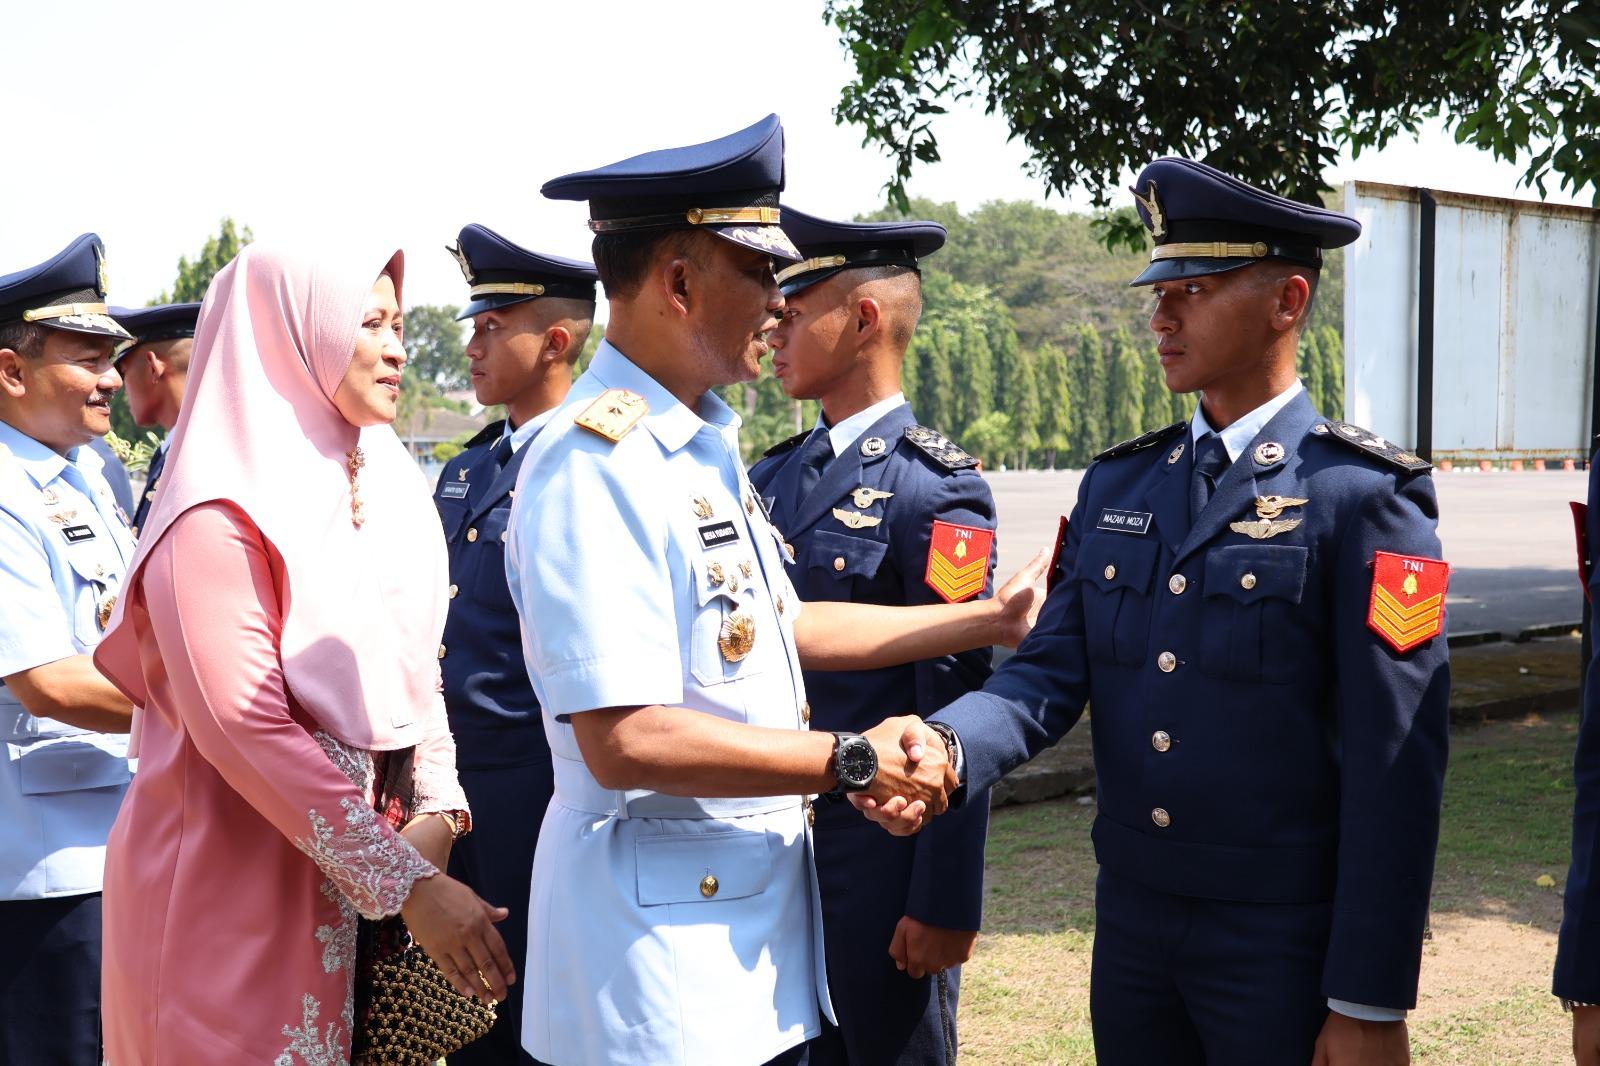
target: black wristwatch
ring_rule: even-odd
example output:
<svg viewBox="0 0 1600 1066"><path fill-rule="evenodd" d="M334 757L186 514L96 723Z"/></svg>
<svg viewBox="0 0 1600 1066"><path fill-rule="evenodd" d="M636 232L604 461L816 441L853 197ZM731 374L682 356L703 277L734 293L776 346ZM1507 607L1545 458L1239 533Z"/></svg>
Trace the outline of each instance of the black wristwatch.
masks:
<svg viewBox="0 0 1600 1066"><path fill-rule="evenodd" d="M870 741L857 733L835 732L833 766L836 777L838 791L847 793L863 791L870 787L875 779L878 768L877 755Z"/></svg>

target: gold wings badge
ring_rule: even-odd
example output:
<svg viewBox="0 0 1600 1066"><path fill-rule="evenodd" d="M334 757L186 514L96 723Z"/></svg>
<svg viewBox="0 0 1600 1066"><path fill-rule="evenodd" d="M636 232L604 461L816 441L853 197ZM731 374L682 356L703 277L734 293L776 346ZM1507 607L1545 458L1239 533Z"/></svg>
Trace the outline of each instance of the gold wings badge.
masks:
<svg viewBox="0 0 1600 1066"><path fill-rule="evenodd" d="M874 516L870 516L838 508L832 508L832 515L849 529L862 529L875 527L881 523L882 518Z"/></svg>
<svg viewBox="0 0 1600 1066"><path fill-rule="evenodd" d="M1242 521L1230 523L1231 530L1257 540L1268 539L1297 528L1302 522L1301 518L1275 521L1263 518L1256 521Z"/></svg>
<svg viewBox="0 0 1600 1066"><path fill-rule="evenodd" d="M861 510L865 510L879 500L884 500L893 497L894 493L863 486L852 491L852 499L856 507Z"/></svg>

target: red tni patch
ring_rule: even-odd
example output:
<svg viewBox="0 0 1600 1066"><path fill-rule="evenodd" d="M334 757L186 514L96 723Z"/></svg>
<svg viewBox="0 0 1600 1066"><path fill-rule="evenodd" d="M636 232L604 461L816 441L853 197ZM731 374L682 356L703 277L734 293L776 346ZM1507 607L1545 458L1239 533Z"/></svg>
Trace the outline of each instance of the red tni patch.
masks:
<svg viewBox="0 0 1600 1066"><path fill-rule="evenodd" d="M1061 555L1064 548L1065 538L1069 529L1069 517L1064 515L1060 517L1055 547L1046 576L1046 588L1047 594L1053 590L1059 579Z"/></svg>
<svg viewBox="0 0 1600 1066"><path fill-rule="evenodd" d="M1378 551L1373 560L1373 585L1367 622L1369 627L1399 652L1403 653L1439 635L1443 629L1445 599L1450 569L1445 561Z"/></svg>
<svg viewBox="0 0 1600 1066"><path fill-rule="evenodd" d="M925 580L945 601L955 604L980 594L986 583L988 562L994 535L993 531L935 520L933 524Z"/></svg>
<svg viewBox="0 0 1600 1066"><path fill-rule="evenodd" d="M1578 557L1578 570L1585 597L1591 599L1589 583L1593 570L1593 546L1588 543L1587 530L1587 504L1573 500L1570 504L1574 520Z"/></svg>

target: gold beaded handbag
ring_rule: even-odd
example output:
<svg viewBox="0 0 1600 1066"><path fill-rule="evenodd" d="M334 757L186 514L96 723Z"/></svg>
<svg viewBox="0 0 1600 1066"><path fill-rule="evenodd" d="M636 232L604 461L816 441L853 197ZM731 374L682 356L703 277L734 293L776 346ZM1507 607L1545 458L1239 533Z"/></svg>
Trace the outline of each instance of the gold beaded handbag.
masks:
<svg viewBox="0 0 1600 1066"><path fill-rule="evenodd" d="M495 1008L475 998L461 995L427 953L409 937L398 918L372 924L384 928L381 939L392 940L395 933L391 925L397 925L406 945L382 958L373 958L364 969L364 988L358 990L358 1025L354 1043L354 1060L367 1066L435 1066L438 1060L487 1034L497 1018Z"/></svg>

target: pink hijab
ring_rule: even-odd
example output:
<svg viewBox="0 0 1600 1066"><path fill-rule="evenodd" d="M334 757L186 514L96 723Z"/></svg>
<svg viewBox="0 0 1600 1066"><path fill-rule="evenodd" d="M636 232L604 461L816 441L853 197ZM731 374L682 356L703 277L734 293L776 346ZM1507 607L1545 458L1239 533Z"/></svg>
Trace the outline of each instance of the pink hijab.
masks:
<svg viewBox="0 0 1600 1066"><path fill-rule="evenodd" d="M420 741L424 711L438 698L438 650L447 608L447 552L426 481L389 425L359 430L344 420L331 400L350 363L374 278L387 272L402 293L403 255L316 259L252 243L215 276L200 311L185 396L159 487L109 626L94 656L99 668L139 707L148 699L135 636L123 613L138 586L143 561L176 519L191 507L226 500L243 511L282 558L286 571L281 657L286 684L295 702L338 740L361 749L394 750ZM347 455L359 442L366 461L359 478L364 524L353 525ZM186 557L183 564L204 569L207 560Z"/></svg>

